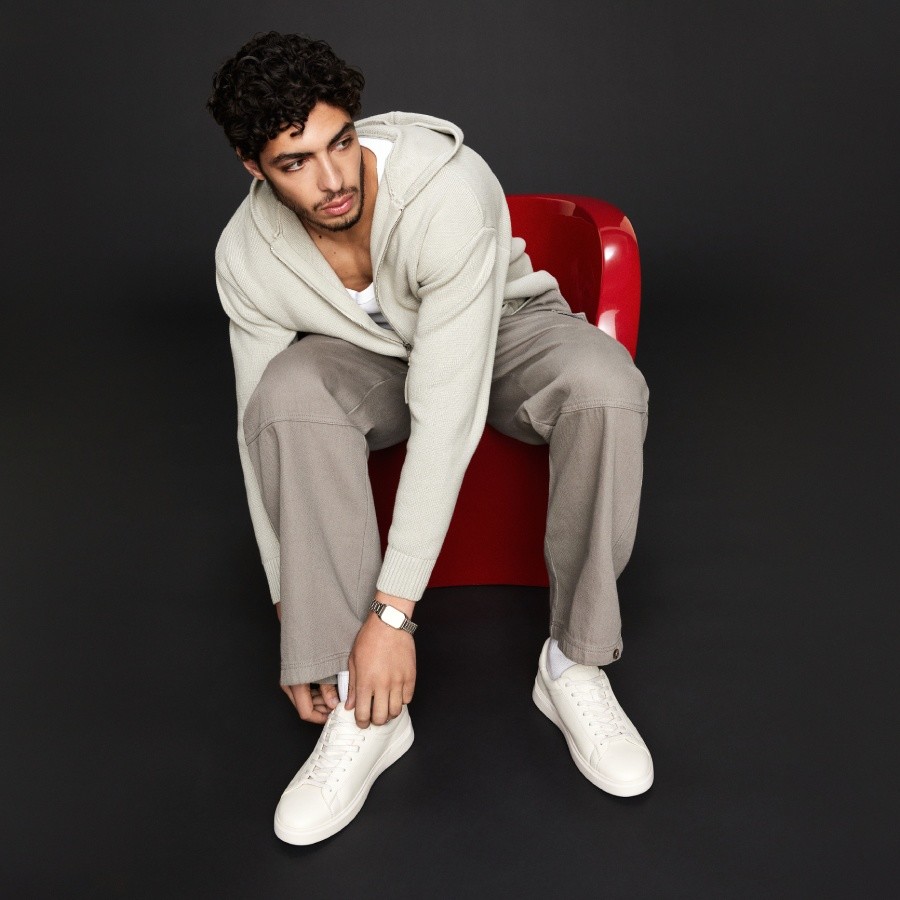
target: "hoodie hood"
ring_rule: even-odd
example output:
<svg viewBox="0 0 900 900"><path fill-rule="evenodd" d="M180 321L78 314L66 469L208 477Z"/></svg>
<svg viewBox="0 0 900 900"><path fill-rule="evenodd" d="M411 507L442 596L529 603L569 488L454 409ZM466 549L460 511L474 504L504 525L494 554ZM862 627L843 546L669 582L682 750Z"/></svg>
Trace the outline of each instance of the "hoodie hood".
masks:
<svg viewBox="0 0 900 900"><path fill-rule="evenodd" d="M356 120L355 125L360 136L389 139L394 144L378 191L386 187L392 206L401 211L429 182L442 167L458 153L463 143L463 131L450 121L423 114L400 112L390 112ZM282 225L279 219L281 204L273 194L267 182L254 180L249 193L250 213L259 231L267 240L271 240L281 233Z"/></svg>
<svg viewBox="0 0 900 900"><path fill-rule="evenodd" d="M451 122L417 113L391 112L356 120L356 129L359 136L384 138L394 143L379 189L379 198L384 187L396 212L402 210L461 149L463 141L463 131ZM257 228L267 241L275 240L282 232L285 223L279 218L285 212L266 181L253 181L249 193L250 213ZM294 239L305 243L305 230L301 236L298 231ZM297 231L295 221L289 227L291 231Z"/></svg>
<svg viewBox="0 0 900 900"><path fill-rule="evenodd" d="M394 166L389 162L383 175L393 202L401 208L410 202L442 167L458 152L463 142L463 132L458 126L446 120L423 114L400 112L390 112L385 114L363 118L356 121L357 132L362 136L385 138L395 143L391 154L396 160Z"/></svg>

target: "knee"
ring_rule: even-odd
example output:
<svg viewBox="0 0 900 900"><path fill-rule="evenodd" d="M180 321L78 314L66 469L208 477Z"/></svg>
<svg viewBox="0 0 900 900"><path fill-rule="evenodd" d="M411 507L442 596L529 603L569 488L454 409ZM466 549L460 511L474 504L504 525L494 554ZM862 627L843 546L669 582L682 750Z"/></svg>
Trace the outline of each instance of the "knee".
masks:
<svg viewBox="0 0 900 900"><path fill-rule="evenodd" d="M615 392L629 407L633 407L642 412L646 412L648 408L649 396L649 389L646 381L642 373L635 364L630 354L624 346L620 344L621 351L618 355L619 359L613 379L615 386Z"/></svg>
<svg viewBox="0 0 900 900"><path fill-rule="evenodd" d="M594 343L590 349L577 355L565 370L571 383L570 388L572 401L581 404L592 402L599 406L622 406L643 413L648 409L649 391L645 378L632 359L627 349L617 341L601 332L597 332L603 339Z"/></svg>
<svg viewBox="0 0 900 900"><path fill-rule="evenodd" d="M290 345L270 360L248 401L243 420L244 435L248 443L271 421L307 415L319 408L315 398L321 396L323 384L320 354L311 345L300 348L308 339Z"/></svg>

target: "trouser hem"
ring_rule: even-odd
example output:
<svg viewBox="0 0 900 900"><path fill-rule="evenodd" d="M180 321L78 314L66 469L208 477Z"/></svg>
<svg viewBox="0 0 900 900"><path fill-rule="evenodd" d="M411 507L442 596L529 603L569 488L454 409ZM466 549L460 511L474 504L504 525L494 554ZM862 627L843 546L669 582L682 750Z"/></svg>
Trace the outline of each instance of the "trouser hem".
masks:
<svg viewBox="0 0 900 900"><path fill-rule="evenodd" d="M594 645L586 645L573 638L565 630L563 624L553 623L550 629L550 636L556 640L563 654L574 662L585 665L600 666L607 665L621 658L623 643L620 635L613 645L601 647Z"/></svg>
<svg viewBox="0 0 900 900"><path fill-rule="evenodd" d="M321 683L334 683L337 672L349 670L349 653L344 653L329 656L308 664L288 666L281 666L280 685L286 685Z"/></svg>

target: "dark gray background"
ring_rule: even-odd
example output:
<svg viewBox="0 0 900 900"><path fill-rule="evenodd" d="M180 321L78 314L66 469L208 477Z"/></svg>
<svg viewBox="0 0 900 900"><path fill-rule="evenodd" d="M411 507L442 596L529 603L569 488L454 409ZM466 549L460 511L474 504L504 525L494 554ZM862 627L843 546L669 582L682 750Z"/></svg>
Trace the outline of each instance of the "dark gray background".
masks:
<svg viewBox="0 0 900 900"><path fill-rule="evenodd" d="M896 720L893 454L896 404L897 15L889 3L480 2L107 4L93 1L2 12L4 222L4 623L0 632L3 749L1 886L9 896L368 896L373 886L388 896L804 896L887 892L894 867ZM560 735L532 706L529 689L543 634L546 591L505 586L430 590L421 602L414 748L378 781L357 821L330 841L310 848L288 848L271 833L273 806L317 737L277 688L278 631L250 527L235 444L233 378L225 318L213 286L213 245L250 183L204 106L214 69L255 32L272 29L320 36L367 75L363 115L399 108L453 119L511 192L559 191L599 195L626 210L639 234L645 288L638 359L652 391L644 495L635 554L620 581L626 652L610 672L619 697L653 750L658 780L648 794L626 802L594 790L572 766Z"/></svg>

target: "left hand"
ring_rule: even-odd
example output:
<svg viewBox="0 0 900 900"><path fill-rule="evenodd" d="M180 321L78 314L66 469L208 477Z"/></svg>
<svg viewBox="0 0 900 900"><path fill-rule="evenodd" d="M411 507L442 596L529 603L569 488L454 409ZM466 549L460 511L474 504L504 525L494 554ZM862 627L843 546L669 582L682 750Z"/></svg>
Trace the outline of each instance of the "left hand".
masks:
<svg viewBox="0 0 900 900"><path fill-rule="evenodd" d="M381 621L377 614L371 611L357 634L349 659L349 687L346 708L355 711L357 726L367 728L370 723L380 725L400 715L403 705L412 701L416 677L415 643L412 635L401 629L396 629ZM415 602L379 592L375 593L377 599L399 609L411 618Z"/></svg>

